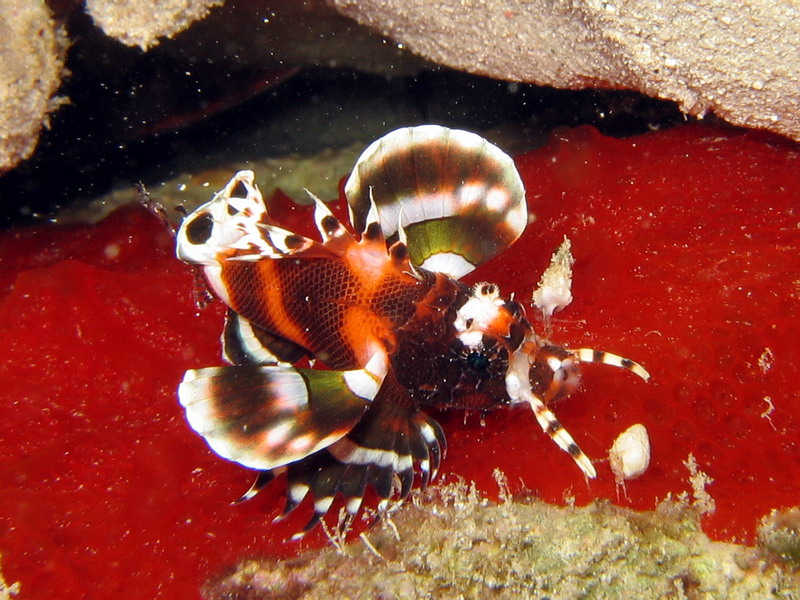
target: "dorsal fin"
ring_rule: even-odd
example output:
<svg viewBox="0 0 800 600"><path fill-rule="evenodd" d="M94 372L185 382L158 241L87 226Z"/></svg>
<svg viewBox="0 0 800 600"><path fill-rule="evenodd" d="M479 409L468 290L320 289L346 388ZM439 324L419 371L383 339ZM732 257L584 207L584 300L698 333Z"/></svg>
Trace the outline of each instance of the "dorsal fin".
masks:
<svg viewBox="0 0 800 600"><path fill-rule="evenodd" d="M374 142L360 156L345 186L351 220L356 231L364 231L373 199L376 205L383 234L392 243L397 240L399 225L405 230L410 257L413 264L459 278L507 247L517 239L526 226L528 217L523 184L512 159L498 148L476 134L434 125L397 129Z"/></svg>
<svg viewBox="0 0 800 600"><path fill-rule="evenodd" d="M385 244L385 237L381 221L381 216L372 194L372 189L368 190L369 198L369 208L364 221L363 227L361 228L362 236L362 240L366 240L375 243Z"/></svg>
<svg viewBox="0 0 800 600"><path fill-rule="evenodd" d="M317 228L324 243L327 248L335 252L344 252L346 248L355 242L355 238L333 214L326 204L319 198L310 191L306 189L307 194L312 198L315 204L315 208L314 217Z"/></svg>

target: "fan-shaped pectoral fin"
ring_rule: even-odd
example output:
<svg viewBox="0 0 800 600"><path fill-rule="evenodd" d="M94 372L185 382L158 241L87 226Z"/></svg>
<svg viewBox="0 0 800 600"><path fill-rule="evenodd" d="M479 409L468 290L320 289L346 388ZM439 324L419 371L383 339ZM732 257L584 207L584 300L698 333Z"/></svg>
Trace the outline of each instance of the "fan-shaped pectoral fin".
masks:
<svg viewBox="0 0 800 600"><path fill-rule="evenodd" d="M188 371L178 390L179 398L190 424L219 456L265 472L300 460L331 445L347 434L360 420L380 389L387 372L387 357L382 349L375 354L364 368L347 371L330 371L296 368L288 366L265 366L245 365L210 368Z"/></svg>
<svg viewBox="0 0 800 600"><path fill-rule="evenodd" d="M345 189L353 225L358 230L365 230L374 204L384 236L392 243L398 239L400 228L405 229L411 263L458 279L512 244L521 234L527 224L528 214L523 184L513 160L501 150L476 134L432 125L397 129L373 143L360 156L348 180Z"/></svg>

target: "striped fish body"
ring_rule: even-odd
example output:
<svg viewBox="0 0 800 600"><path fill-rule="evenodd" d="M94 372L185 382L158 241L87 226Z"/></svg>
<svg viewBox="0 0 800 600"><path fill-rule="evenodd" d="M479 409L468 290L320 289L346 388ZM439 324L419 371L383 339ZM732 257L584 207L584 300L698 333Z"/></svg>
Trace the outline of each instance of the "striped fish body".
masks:
<svg viewBox="0 0 800 600"><path fill-rule="evenodd" d="M475 293L473 289L446 275L415 267L414 274L393 262L386 254L373 264L372 273L363 276L360 244L354 244L355 248L345 256L335 255L298 260L228 261L222 265L219 279L227 294L230 306L240 324L245 321L263 337L269 333L296 347L295 355L281 353L279 344L271 343L276 358L294 362L293 358L304 355L320 360L330 369L353 369L366 366L376 346L385 349L396 378L405 389L403 395L417 407L488 409L509 403L504 380L509 356L516 350L530 329L526 321L508 312L494 320L506 328L498 332L483 331L477 348L461 342L455 323L460 310ZM228 354L237 346L237 339L224 344ZM244 362L245 358L228 356L233 364Z"/></svg>
<svg viewBox="0 0 800 600"><path fill-rule="evenodd" d="M338 496L343 496L348 513L357 513L367 485L376 490L383 508L393 495L403 500L417 481L423 488L436 473L446 444L441 427L422 410L427 407L486 410L513 403L529 403L541 426L590 478L596 476L592 464L546 405L577 386L577 362L607 362L647 376L640 366L612 354L551 346L535 335L521 305L504 298L491 282L467 286L458 279L511 244L524 231L528 218L523 186L511 158L475 134L430 125L394 131L371 145L358 160L345 188L354 232L343 224L317 198L314 217L321 240L312 240L282 228L270 218L251 171L240 171L213 199L186 217L177 235L177 254L182 260L201 267L212 290L229 308L222 338L226 366L189 370L177 391L190 424L219 455L261 472L245 499L255 494L278 473L287 472L288 488L284 516L309 495L314 499L314 515L303 531L313 528Z"/></svg>
<svg viewBox="0 0 800 600"><path fill-rule="evenodd" d="M265 260L257 262L228 262L221 270L220 279L229 297L230 308L253 325L293 343L310 356L318 359L331 369L350 369L364 367L374 353L376 345L390 353L397 344L396 331L412 318L417 302L427 294L433 284L433 277L418 279L394 265L386 255L367 273L361 268L360 245L354 244L355 248L349 254L293 260Z"/></svg>

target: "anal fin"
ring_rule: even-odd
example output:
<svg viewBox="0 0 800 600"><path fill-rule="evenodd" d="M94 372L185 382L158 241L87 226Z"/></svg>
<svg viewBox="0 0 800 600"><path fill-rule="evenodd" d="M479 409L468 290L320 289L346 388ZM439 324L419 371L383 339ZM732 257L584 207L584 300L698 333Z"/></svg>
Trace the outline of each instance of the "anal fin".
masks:
<svg viewBox="0 0 800 600"><path fill-rule="evenodd" d="M288 466L288 481L287 498L282 518L293 511L308 494L314 499L314 513L297 538L311 530L327 512L338 494L343 498L347 513L352 516L359 512L367 486L371 486L379 498L378 511L385 510L392 498L399 502L406 498L414 484L415 473L419 473L419 485L424 488L438 470L441 458L446 448L444 433L438 423L408 403L396 403L382 391L356 426L345 436L324 450Z"/></svg>

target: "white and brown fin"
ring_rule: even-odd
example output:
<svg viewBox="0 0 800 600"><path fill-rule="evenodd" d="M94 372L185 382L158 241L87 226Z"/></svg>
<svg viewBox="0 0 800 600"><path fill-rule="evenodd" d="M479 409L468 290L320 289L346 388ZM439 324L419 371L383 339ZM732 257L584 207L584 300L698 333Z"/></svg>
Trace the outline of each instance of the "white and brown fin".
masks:
<svg viewBox="0 0 800 600"><path fill-rule="evenodd" d="M325 203L319 198L308 190L305 190L315 203L315 210L314 215L315 223L325 246L330 250L336 253L344 254L347 248L356 243L355 238L331 211Z"/></svg>
<svg viewBox="0 0 800 600"><path fill-rule="evenodd" d="M587 348L582 348L569 351L580 363L599 363L608 365L630 371L645 381L649 380L650 376L649 372L640 364L630 359L605 351Z"/></svg>
<svg viewBox="0 0 800 600"><path fill-rule="evenodd" d="M590 458L584 453L571 435L564 427L553 412L549 410L538 395L532 393L522 395L530 405L543 431L563 450L569 454L587 478L591 479L596 477L596 471Z"/></svg>
<svg viewBox="0 0 800 600"><path fill-rule="evenodd" d="M508 247L520 236L529 220L523 184L512 159L498 148L474 133L432 125L396 129L370 145L359 158L347 182L345 190L353 226L360 231L364 231L373 199L377 208L383 235L392 243L397 240L399 226L405 229L411 261L415 265L459 278Z"/></svg>
<svg viewBox="0 0 800 600"><path fill-rule="evenodd" d="M301 346L282 337L260 328L231 309L228 309L222 337L223 357L229 363L235 365L290 365L310 355L306 349Z"/></svg>
<svg viewBox="0 0 800 600"><path fill-rule="evenodd" d="M360 261L368 262L378 264L386 258L387 254L387 247L385 237L383 233L380 221L380 216L376 204L370 199L369 209L367 213L362 227L359 229L361 233L361 238L359 244L358 253L364 257L359 257Z"/></svg>
<svg viewBox="0 0 800 600"><path fill-rule="evenodd" d="M260 192L254 182L254 172L246 170L236 173L223 189L216 193L210 201L196 209L183 220L177 233L176 251L178 258L188 263L209 266L216 266L228 256L232 255L231 246L252 243L257 245L263 242L261 234L255 224L269 221L265 205Z"/></svg>
<svg viewBox="0 0 800 600"><path fill-rule="evenodd" d="M578 388L580 381L580 363L601 363L627 370L637 375L645 381L649 380L650 375L641 365L631 360L609 352L587 348L572 350L559 346L547 344L537 348L530 372L530 378L533 391L543 399L546 404L550 405L567 397Z"/></svg>
<svg viewBox="0 0 800 600"><path fill-rule="evenodd" d="M555 370L550 370L554 365L548 359L552 347L554 355L573 358L570 352L555 346L547 346L545 352L536 352L540 349L535 336L531 336L509 359L509 369L506 375L506 389L512 403L527 403L531 408L542 430L563 450L568 453L587 478L591 479L596 477L596 471L591 460L581 449L553 412L546 405L543 390L547 391L549 383L554 379ZM538 362L542 362L542 368L537 370ZM563 354L557 354L558 349Z"/></svg>
<svg viewBox="0 0 800 600"><path fill-rule="evenodd" d="M239 504L251 499L254 497L279 475L287 469L284 466L276 469L270 470L260 471L250 488L238 499L231 503L234 505Z"/></svg>
<svg viewBox="0 0 800 600"><path fill-rule="evenodd" d="M261 194L254 182L254 173L248 170L238 172L208 203L199 207L183 220L177 234L176 250L178 258L186 262L211 267L220 267L225 260L256 261L266 258L278 259L302 254L327 256L332 250L323 250L323 246L315 241L277 226L270 219Z"/></svg>
<svg viewBox="0 0 800 600"><path fill-rule="evenodd" d="M377 399L354 429L339 441L324 450L288 466L288 483L286 503L281 518L288 516L309 494L314 500L314 513L297 538L312 530L329 509L337 495L343 498L346 511L352 516L359 512L367 486L372 487L380 499L378 506L379 513L385 510L391 499L402 502L412 490L417 473L419 486L423 489L437 474L442 456L446 449L444 433L437 422L416 409Z"/></svg>
<svg viewBox="0 0 800 600"><path fill-rule="evenodd" d="M188 370L177 392L191 427L204 438L212 449L222 457L258 470L270 470L302 459L329 446L342 438L356 425L378 393L388 368L386 353L376 353L364 368L347 371L330 371L294 368L287 366L265 366L245 365Z"/></svg>
<svg viewBox="0 0 800 600"><path fill-rule="evenodd" d="M528 402L534 411L542 428L556 443L560 448L569 453L588 478L594 478L596 473L591 461L583 452L548 406L568 396L577 389L580 381L579 362L593 362L611 365L628 370L647 381L650 375L642 366L631 360L608 352L586 348L570 350L560 346L530 344L536 348L528 351L533 355L529 370L528 385L524 384L517 386L515 377L514 385L522 389L518 393L520 399ZM516 356L516 360L521 360L520 356Z"/></svg>

